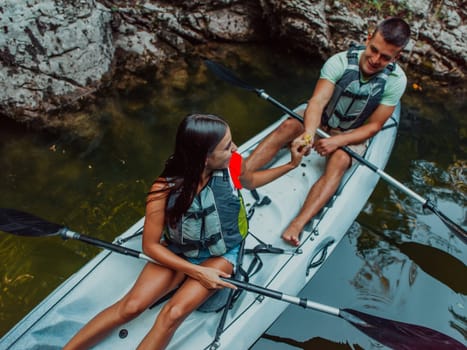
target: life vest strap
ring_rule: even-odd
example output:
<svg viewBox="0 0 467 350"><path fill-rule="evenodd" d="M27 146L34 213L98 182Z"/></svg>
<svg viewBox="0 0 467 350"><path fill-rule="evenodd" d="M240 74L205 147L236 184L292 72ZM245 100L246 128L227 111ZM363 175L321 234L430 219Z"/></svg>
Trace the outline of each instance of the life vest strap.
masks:
<svg viewBox="0 0 467 350"><path fill-rule="evenodd" d="M356 94L346 90L344 90L341 95L342 96L350 97L354 99L366 100L367 99L369 95L367 94Z"/></svg>
<svg viewBox="0 0 467 350"><path fill-rule="evenodd" d="M206 239L200 240L192 240L185 238L184 239L184 243L183 245L179 245L178 248L181 252L182 253L188 251L203 249L208 249L208 247L214 244L219 241L222 237L221 232L216 233L210 236ZM169 236L165 236L166 240L170 243L172 243Z"/></svg>
<svg viewBox="0 0 467 350"><path fill-rule="evenodd" d="M215 205L212 205L199 211L196 211L190 212L186 214L186 218L192 218L197 220L207 216L216 210Z"/></svg>

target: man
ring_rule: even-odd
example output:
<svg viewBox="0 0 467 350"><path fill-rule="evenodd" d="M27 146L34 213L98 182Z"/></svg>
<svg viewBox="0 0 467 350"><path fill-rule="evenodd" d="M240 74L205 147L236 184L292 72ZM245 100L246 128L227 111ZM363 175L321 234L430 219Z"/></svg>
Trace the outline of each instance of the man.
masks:
<svg viewBox="0 0 467 350"><path fill-rule="evenodd" d="M410 28L406 22L399 18L388 18L379 24L373 34L368 35L365 47L358 48L352 47L349 51L336 54L326 61L324 65L312 96L304 113L304 124L299 123L296 119L289 118L283 123L261 143L245 162L246 172L255 171L269 162L280 148L292 141L292 145L302 144L307 151L312 148L322 156L328 157L324 173L311 188L299 213L282 233L282 238L291 245L299 246L299 235L307 222L320 211L336 191L343 176L352 163L352 158L340 147L347 146L362 156L365 151L367 141L379 131L393 112L405 90L407 79L402 69L395 63L410 38ZM330 134L329 138L314 137L318 127Z"/></svg>

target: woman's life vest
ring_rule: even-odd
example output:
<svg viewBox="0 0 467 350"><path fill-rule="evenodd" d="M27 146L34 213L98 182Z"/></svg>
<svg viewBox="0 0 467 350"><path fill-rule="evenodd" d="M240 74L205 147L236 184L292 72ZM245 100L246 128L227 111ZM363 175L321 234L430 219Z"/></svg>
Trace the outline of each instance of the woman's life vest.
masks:
<svg viewBox="0 0 467 350"><path fill-rule="evenodd" d="M208 183L194 199L190 207L174 228L166 224L165 237L170 249L176 253L180 253L187 257L198 257L200 252L207 249L212 256L219 256L239 244L246 236L248 232L248 224L245 206L238 187L234 186L234 182L238 184L238 176L231 176L232 164L230 169L226 169L214 171ZM173 192L168 199L168 207L173 206L180 192ZM236 159L241 156L234 153Z"/></svg>
<svg viewBox="0 0 467 350"><path fill-rule="evenodd" d="M369 81L362 83L360 80L360 72L358 58L358 53L366 48L362 46L351 45L347 53L348 65L342 77L336 84L334 92L323 114L321 123L332 128L338 128L342 130L354 129L362 125L370 116L378 106L382 98L388 76L395 68L395 64L391 63L383 70L374 76Z"/></svg>

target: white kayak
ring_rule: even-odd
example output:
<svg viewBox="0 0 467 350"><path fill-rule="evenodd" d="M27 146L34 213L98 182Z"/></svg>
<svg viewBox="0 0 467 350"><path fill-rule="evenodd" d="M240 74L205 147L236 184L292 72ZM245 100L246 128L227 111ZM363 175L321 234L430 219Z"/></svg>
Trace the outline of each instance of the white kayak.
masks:
<svg viewBox="0 0 467 350"><path fill-rule="evenodd" d="M250 283L296 296L311 279L329 257L363 208L378 182L379 176L367 167L356 162L346 174L339 189L325 208L307 224L301 236L301 244L298 250L282 241L281 234L290 221L298 212L309 189L323 171L325 159L312 151L296 169L269 184L257 189L261 201L266 196L271 202L263 200L262 205L255 205L256 200L249 190L241 190L248 210L254 207L254 213L250 220L250 235L246 238L245 249L254 249L261 242L286 250L284 254L260 253L262 268L249 279ZM99 311L118 300L128 291L146 262L129 256L107 251L103 251L63 283L4 336L0 341L0 349L60 349L86 323ZM213 345L222 312L194 312L182 323L169 344L168 349L248 349L280 315L289 304L249 292L243 292L228 310L223 330L217 342ZM115 330L93 349L127 350L135 348L153 324L163 303L148 310L132 321ZM379 168L384 169L391 153L396 136L400 109L399 105L384 128L373 138L364 158ZM113 242L140 251L143 217ZM280 124L288 116L284 117L242 145L238 150L244 157L248 156L260 141ZM273 159L272 166L288 162L290 158L288 150L284 149ZM255 257L251 254L245 254L242 267L247 268ZM303 110L306 105L301 105L295 111Z"/></svg>

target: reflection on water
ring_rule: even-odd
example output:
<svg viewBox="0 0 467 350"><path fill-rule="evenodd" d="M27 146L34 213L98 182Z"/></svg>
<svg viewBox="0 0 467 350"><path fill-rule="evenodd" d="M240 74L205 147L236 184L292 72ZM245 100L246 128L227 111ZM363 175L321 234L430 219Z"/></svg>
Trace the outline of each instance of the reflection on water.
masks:
<svg viewBox="0 0 467 350"><path fill-rule="evenodd" d="M374 316L401 321L434 329L465 343L466 329L465 296L452 289L444 280L439 281L433 276L424 270L404 251L399 250L398 246L377 238L381 236L355 223L347 235L315 277L302 291L300 295L314 301L335 307L359 310ZM310 310L293 307L289 307L256 344L253 349L333 349L386 349L388 348L367 337L341 319ZM454 273L463 280L454 283L465 291L465 266L457 261L453 268L460 268ZM442 252L424 259L432 260L442 256L445 260L439 264L450 262L454 258L448 258ZM444 266L444 275L450 274L451 266ZM433 260L431 267L437 263Z"/></svg>
<svg viewBox="0 0 467 350"><path fill-rule="evenodd" d="M456 292L467 295L467 284L465 281L466 272L466 267L465 263L455 257L453 250L462 251L453 245L453 249L443 248L438 248L427 244L427 242L419 243L415 241L401 241L390 236L401 236L401 233L394 233L379 231L362 223L362 225L369 234L374 235L376 239L387 242L390 246L397 247L399 251L406 255L413 262L426 273L449 287ZM451 250L451 254L446 252Z"/></svg>
<svg viewBox="0 0 467 350"><path fill-rule="evenodd" d="M73 230L110 241L143 215L145 193L171 151L176 126L182 117L191 112L207 112L219 114L229 121L236 144L241 144L280 116L281 112L249 92L232 87L209 74L199 60L192 58L172 69L169 79L159 81L146 72L147 81L133 90L112 92L87 113L98 122L92 140L80 140L29 131L5 121L0 121L0 206L24 210L69 227ZM383 317L428 326L465 342L466 331L465 292L467 288L465 264L467 259L465 246L431 213L425 213L419 203L381 182L354 226L310 284L301 293L304 297L333 306L354 308ZM403 100L402 121L396 146L386 171L424 197L436 200L439 208L456 222L465 224L466 216L466 156L465 139L467 123L463 116L464 100L449 95L439 96L425 84L423 91L408 90ZM4 333L59 284L97 253L97 248L75 241L63 241L57 238L19 238L1 233L0 240L0 334ZM257 46L231 47L223 62L252 85L262 88L288 106L294 106L307 100L312 92L321 62ZM252 349L380 349L380 345L340 319L312 311L290 306Z"/></svg>

